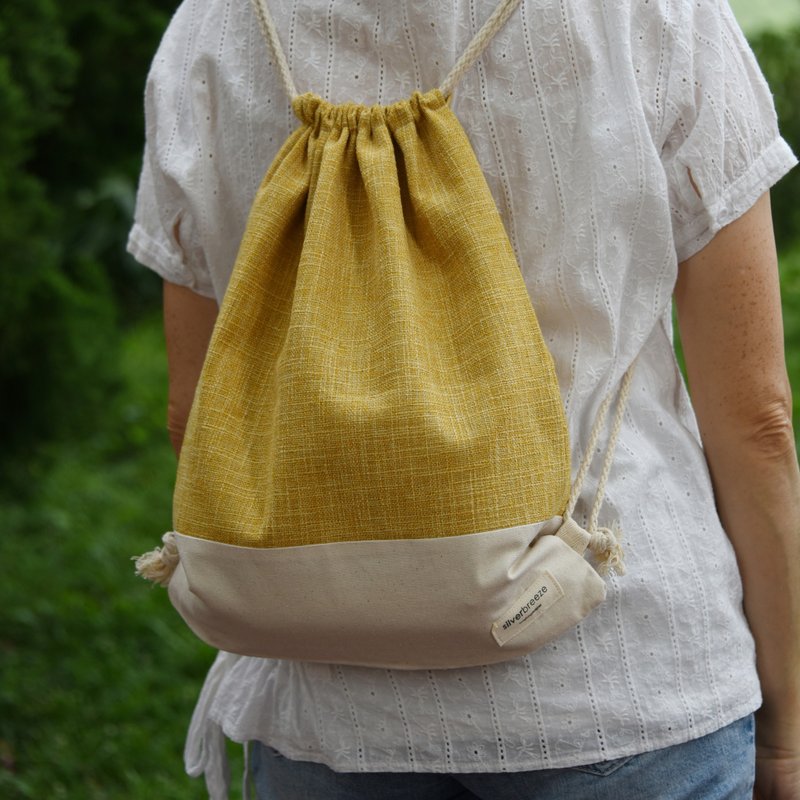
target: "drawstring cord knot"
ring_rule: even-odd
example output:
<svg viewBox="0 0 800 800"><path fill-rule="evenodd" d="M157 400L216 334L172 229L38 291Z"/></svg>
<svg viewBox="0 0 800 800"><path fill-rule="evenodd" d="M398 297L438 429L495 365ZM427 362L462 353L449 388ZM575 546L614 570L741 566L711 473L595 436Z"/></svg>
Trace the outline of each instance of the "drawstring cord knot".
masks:
<svg viewBox="0 0 800 800"><path fill-rule="evenodd" d="M616 521L611 528L603 527L591 532L588 546L597 559L598 563L598 572L604 576L608 575L612 572L617 575L624 575L626 571L624 560L624 551L621 545L622 532L619 525Z"/></svg>
<svg viewBox="0 0 800 800"><path fill-rule="evenodd" d="M158 547L138 557L134 556L136 574L163 587L167 587L180 559L174 532L167 532L162 536L163 547Z"/></svg>

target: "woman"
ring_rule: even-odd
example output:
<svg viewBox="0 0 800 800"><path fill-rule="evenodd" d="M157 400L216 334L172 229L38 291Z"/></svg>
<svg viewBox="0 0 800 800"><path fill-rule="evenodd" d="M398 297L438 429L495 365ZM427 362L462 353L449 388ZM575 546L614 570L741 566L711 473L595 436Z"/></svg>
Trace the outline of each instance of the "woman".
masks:
<svg viewBox="0 0 800 800"><path fill-rule="evenodd" d="M483 668L406 672L247 658L221 654L207 679L190 731L186 765L191 774L205 772L212 796L224 796L221 735L252 744L252 770L258 797L571 797L741 798L755 796L795 800L800 797L800 571L798 553L800 484L790 419L791 401L784 362L775 252L767 191L796 161L777 130L769 91L725 2L683 0L614 5L525 0L455 90L451 103L469 135L505 224L556 366L578 464L599 404L636 359L632 389L607 490L607 512L623 522L628 575L608 579L609 598L577 628L525 658ZM184 0L165 36L147 83L147 149L130 252L165 279L165 322L170 369L170 431L177 453L205 351L257 184L295 122L250 6L241 0ZM495 0L458 0L454 5L307 0L293 4L269 3L296 82L333 100L387 103L439 84L495 5ZM675 296L692 394L690 405L671 349L671 298ZM587 515L591 484L577 511ZM755 757L752 714L758 709Z"/></svg>

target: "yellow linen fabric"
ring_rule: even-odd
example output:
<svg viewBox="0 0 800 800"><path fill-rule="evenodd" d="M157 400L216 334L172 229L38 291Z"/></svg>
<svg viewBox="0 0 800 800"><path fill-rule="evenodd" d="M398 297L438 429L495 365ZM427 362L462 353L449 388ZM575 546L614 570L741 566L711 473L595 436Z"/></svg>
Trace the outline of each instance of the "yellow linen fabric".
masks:
<svg viewBox="0 0 800 800"><path fill-rule="evenodd" d="M562 513L568 499L570 474L566 424L554 370L511 247L487 185L463 129L437 89L390 106L332 105L310 93L296 98L293 107L302 124L285 142L257 193L199 384L180 461L174 501L174 529L182 534L244 546L273 547L344 541L455 536L537 522Z"/></svg>

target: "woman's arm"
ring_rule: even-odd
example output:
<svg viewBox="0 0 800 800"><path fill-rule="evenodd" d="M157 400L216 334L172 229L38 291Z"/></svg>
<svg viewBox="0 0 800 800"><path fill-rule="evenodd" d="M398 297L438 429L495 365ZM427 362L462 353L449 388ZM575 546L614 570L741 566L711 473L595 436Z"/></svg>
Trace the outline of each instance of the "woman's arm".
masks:
<svg viewBox="0 0 800 800"><path fill-rule="evenodd" d="M186 426L195 391L218 312L217 302L202 296L185 287L164 281L163 289L164 325L169 373L168 412L167 426L175 455L180 453Z"/></svg>
<svg viewBox="0 0 800 800"><path fill-rule="evenodd" d="M706 248L680 265L675 297L691 393L714 486L719 514L735 549L743 581L745 611L754 635L764 703L757 716L757 799L800 800L800 479L791 420L791 391L786 372L778 275L769 199L765 194L748 213L719 232Z"/></svg>

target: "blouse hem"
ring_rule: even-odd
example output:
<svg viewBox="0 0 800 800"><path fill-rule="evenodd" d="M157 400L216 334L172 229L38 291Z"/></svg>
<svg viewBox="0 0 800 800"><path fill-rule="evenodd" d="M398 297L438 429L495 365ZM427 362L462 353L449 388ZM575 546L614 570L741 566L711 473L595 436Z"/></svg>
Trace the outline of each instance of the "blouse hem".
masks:
<svg viewBox="0 0 800 800"><path fill-rule="evenodd" d="M440 761L428 762L417 760L412 764L400 764L396 761L379 761L366 764L328 758L323 753L306 751L281 741L279 737L268 737L262 740L252 731L236 730L212 718L209 720L229 739L243 745L252 741L259 741L273 748L289 759L322 764L337 772L409 772L455 774L487 772L518 772L568 768L642 754L681 744L698 739L717 731L757 710L763 702L758 691L744 702L726 709L727 713L688 728L674 728L667 735L648 736L647 745L643 747L641 743L595 751L583 751L579 759L565 757L548 759L546 763L539 759L530 759L514 762L506 756L503 762L488 763L464 762L451 760L445 764Z"/></svg>

